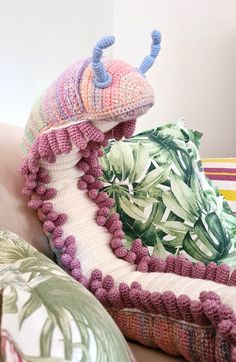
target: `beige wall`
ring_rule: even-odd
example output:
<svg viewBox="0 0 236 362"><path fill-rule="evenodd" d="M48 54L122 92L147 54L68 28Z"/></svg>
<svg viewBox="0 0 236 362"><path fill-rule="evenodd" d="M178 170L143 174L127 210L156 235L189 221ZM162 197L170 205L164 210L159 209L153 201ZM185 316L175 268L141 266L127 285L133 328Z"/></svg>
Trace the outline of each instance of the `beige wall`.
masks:
<svg viewBox="0 0 236 362"><path fill-rule="evenodd" d="M20 125L24 125L35 98L69 65L79 59L90 56L93 47L99 37L112 33L112 2L107 0L0 0L0 121Z"/></svg>
<svg viewBox="0 0 236 362"><path fill-rule="evenodd" d="M139 123L139 130L159 125L163 123L183 116L189 126L204 132L201 149L201 155L222 156L236 156L236 0L148 0L144 1L130 0L114 0L115 32L117 40L115 50L115 55L125 59L134 65L139 65L143 57L148 54L150 43L150 33L153 28L159 28L163 35L162 49L159 58L152 70L147 73L147 77L153 86L156 94L156 103L154 107Z"/></svg>
<svg viewBox="0 0 236 362"><path fill-rule="evenodd" d="M201 155L222 156L236 155L236 11L236 0L98 0L19 0L0 0L0 121L21 125L25 123L33 101L42 90L68 65L77 59L89 56L97 39L106 34L116 34L116 45L107 52L137 66L149 51L151 29L158 27L163 33L162 51L154 67L146 74L156 92L156 103L152 110L139 121L139 130L156 126L181 117L185 118L188 125L204 133L201 150Z"/></svg>

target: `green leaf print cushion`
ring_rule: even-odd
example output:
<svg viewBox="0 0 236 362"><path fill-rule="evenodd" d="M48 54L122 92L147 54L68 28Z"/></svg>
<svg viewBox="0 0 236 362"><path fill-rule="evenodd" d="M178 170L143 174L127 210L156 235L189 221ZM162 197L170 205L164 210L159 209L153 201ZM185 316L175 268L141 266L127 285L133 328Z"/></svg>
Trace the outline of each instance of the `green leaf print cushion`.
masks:
<svg viewBox="0 0 236 362"><path fill-rule="evenodd" d="M109 362L134 361L125 339L109 315L95 297L48 258L38 252L30 245L14 234L0 229L0 271L1 309L0 338L1 344L0 361L41 362L92 361Z"/></svg>
<svg viewBox="0 0 236 362"><path fill-rule="evenodd" d="M175 124L169 124L140 133L127 140L111 143L105 150L105 155L101 160L104 173L103 180L105 184L104 190L116 200L115 209L121 216L126 237L126 245L130 245L132 240L138 238L148 247L150 254L165 258L170 254L183 255L195 262L200 261L205 263L214 262L219 264L226 263L232 266L236 266L236 254L235 250L236 236L236 218L223 198L204 174L198 150L201 134L186 128L181 120Z"/></svg>

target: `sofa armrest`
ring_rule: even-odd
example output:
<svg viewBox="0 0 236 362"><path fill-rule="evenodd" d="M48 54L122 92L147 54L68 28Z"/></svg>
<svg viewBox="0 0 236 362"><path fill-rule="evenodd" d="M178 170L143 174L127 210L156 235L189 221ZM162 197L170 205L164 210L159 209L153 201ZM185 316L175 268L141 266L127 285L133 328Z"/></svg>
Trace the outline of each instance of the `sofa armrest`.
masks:
<svg viewBox="0 0 236 362"><path fill-rule="evenodd" d="M4 124L0 124L0 143L1 147L0 160L0 198L1 202L0 215L0 228L7 229L19 235L31 244L41 252L50 257L53 258L52 254L49 249L47 239L43 233L42 228L33 210L28 209L26 197L22 195L21 191L24 181L23 176L20 175L19 168L21 160L20 143L23 133L23 129L17 127Z"/></svg>

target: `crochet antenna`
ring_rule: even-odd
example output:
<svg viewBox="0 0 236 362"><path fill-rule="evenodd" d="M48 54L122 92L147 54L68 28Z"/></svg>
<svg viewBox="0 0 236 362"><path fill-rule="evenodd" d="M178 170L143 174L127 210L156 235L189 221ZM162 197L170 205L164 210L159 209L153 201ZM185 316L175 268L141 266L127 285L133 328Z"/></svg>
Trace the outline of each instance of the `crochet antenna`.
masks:
<svg viewBox="0 0 236 362"><path fill-rule="evenodd" d="M104 49L110 46L114 43L115 39L113 36L106 36L100 40L94 48L93 50L92 61L92 65L95 75L94 84L99 88L104 88L108 87L111 83L112 82L112 78L110 74L106 72L104 65L101 61L101 58L103 53L103 49Z"/></svg>
<svg viewBox="0 0 236 362"><path fill-rule="evenodd" d="M154 30L151 35L152 37L153 43L152 41L151 51L150 55L146 56L143 61L139 69L140 73L145 74L151 67L154 64L155 60L159 53L161 46L160 48L161 38L161 34L158 30Z"/></svg>

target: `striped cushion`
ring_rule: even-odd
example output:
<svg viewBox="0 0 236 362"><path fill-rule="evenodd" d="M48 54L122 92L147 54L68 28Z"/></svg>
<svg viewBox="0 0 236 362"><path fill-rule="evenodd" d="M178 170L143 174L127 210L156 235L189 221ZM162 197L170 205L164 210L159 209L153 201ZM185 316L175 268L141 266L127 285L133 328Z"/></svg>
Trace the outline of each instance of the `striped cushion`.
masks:
<svg viewBox="0 0 236 362"><path fill-rule="evenodd" d="M231 207L232 211L236 213L236 158L208 158L202 160L204 169L206 174L214 183L218 187L219 191L224 197L228 202L229 206Z"/></svg>

